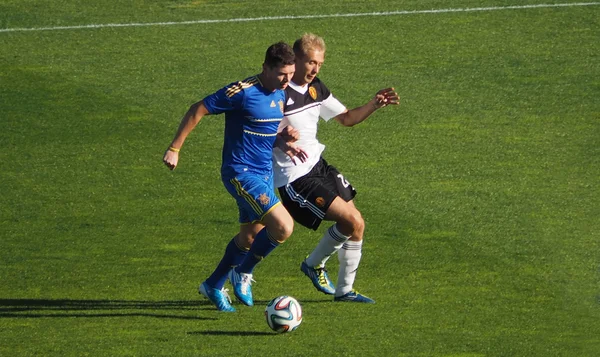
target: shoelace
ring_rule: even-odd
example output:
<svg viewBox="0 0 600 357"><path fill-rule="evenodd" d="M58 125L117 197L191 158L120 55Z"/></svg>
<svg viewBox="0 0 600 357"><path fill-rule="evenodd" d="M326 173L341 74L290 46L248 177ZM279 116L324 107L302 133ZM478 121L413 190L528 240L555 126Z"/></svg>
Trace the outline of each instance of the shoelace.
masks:
<svg viewBox="0 0 600 357"><path fill-rule="evenodd" d="M244 274L242 277L241 283L242 285L242 290L243 294L246 294L247 292L248 287L252 285L252 282L256 282L253 278L251 274Z"/></svg>
<svg viewBox="0 0 600 357"><path fill-rule="evenodd" d="M246 274L242 276L242 284L247 284L251 285L253 283L251 282L256 282L253 278L251 274Z"/></svg>
<svg viewBox="0 0 600 357"><path fill-rule="evenodd" d="M231 305L232 301L228 293L229 289L223 288L222 287L221 291L223 295L228 301Z"/></svg>
<svg viewBox="0 0 600 357"><path fill-rule="evenodd" d="M328 271L323 267L315 268L316 272L317 271L319 282L320 285L324 285L328 286L328 284L327 279L325 273Z"/></svg>

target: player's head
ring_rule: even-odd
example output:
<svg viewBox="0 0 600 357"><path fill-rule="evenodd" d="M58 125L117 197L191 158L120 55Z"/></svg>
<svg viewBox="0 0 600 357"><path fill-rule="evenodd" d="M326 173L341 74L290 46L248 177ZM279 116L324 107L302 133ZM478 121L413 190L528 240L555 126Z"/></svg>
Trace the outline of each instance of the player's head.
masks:
<svg viewBox="0 0 600 357"><path fill-rule="evenodd" d="M261 78L264 87L271 90L282 89L286 88L293 75L295 70L295 57L293 49L287 44L283 42L279 42L270 46L267 50L265 56L265 60L263 64L263 70Z"/></svg>
<svg viewBox="0 0 600 357"><path fill-rule="evenodd" d="M317 76L324 61L326 47L323 38L311 33L305 33L302 37L295 41L293 47L296 58L296 72L293 79L296 84L303 85L311 82Z"/></svg>

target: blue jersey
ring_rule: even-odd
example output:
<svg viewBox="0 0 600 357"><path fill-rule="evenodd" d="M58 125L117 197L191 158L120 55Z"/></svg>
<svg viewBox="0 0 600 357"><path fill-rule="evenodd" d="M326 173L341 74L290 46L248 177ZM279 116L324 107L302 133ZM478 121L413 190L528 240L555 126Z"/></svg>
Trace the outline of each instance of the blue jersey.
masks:
<svg viewBox="0 0 600 357"><path fill-rule="evenodd" d="M222 177L231 178L241 173L249 171L261 174L272 175L272 151L279 124L283 118L283 106L285 102L285 91L281 90L270 91L265 89L256 75L241 81L232 83L203 99L204 105L211 114L225 113L225 128L221 172Z"/></svg>

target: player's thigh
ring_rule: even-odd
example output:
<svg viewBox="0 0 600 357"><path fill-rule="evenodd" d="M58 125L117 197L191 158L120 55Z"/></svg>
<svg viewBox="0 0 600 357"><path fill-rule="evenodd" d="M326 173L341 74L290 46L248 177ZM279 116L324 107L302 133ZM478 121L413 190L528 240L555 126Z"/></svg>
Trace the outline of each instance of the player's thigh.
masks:
<svg viewBox="0 0 600 357"><path fill-rule="evenodd" d="M327 166L326 167L326 180L327 188L337 193L343 200L348 201L353 200L357 193L355 189L346 177L341 173L334 166L330 165L325 162Z"/></svg>
<svg viewBox="0 0 600 357"><path fill-rule="evenodd" d="M325 181L329 179L324 175L310 173L279 189L282 202L296 222L310 229L316 230L324 218L329 206L337 196L337 191L327 187L330 186L336 187L334 183L328 185Z"/></svg>
<svg viewBox="0 0 600 357"><path fill-rule="evenodd" d="M338 196L337 196L330 205L327 211L325 216L325 220L338 222L339 223L344 223L351 224L357 220L362 220L361 214L355 206L353 201L346 202L345 200Z"/></svg>
<svg viewBox="0 0 600 357"><path fill-rule="evenodd" d="M272 177L250 173L245 173L228 180L223 180L224 185L232 196L237 202L240 214L239 219L240 224L260 223L262 219L276 206L281 204L275 192L273 186Z"/></svg>

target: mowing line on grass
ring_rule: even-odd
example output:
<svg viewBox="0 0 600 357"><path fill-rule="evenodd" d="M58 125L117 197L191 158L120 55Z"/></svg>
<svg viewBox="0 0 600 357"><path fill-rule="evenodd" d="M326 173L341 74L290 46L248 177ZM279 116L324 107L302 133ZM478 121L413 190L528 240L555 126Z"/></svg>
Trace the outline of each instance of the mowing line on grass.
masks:
<svg viewBox="0 0 600 357"><path fill-rule="evenodd" d="M259 17L253 18L241 18L187 21L169 22L139 23L105 24L98 24L67 26L46 27L30 28L12 28L0 29L1 32L51 31L64 30L129 27L158 26L188 25L193 24L228 23L260 21L287 20L332 18L370 16L388 16L401 15L424 14L457 13L455 12L479 12L503 10L514 10L540 8L573 7L589 6L600 5L600 2L586 2L580 3L543 4L523 5L488 7L445 9L419 10L408 10L362 13L334 14L312 15L302 15Z"/></svg>

